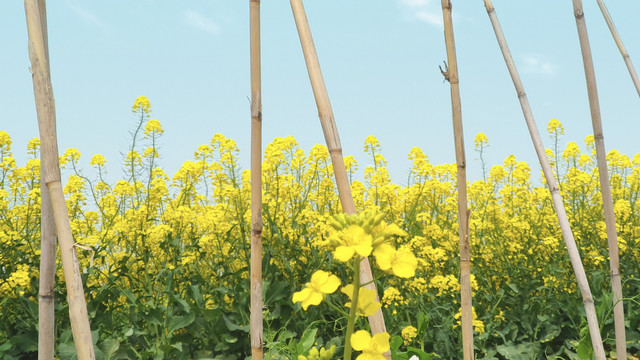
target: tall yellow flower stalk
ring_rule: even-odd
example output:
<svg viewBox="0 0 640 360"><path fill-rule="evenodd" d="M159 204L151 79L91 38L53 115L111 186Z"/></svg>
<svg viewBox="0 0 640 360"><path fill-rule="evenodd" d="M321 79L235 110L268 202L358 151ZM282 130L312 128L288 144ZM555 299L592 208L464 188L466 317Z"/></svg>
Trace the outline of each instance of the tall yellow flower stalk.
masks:
<svg viewBox="0 0 640 360"><path fill-rule="evenodd" d="M354 331L357 316L370 316L378 312L381 307L375 290L364 288L367 284L361 283L360 270L360 262L373 254L379 267L384 271L399 277L408 278L414 276L418 261L412 253L405 249L398 250L388 242L394 236L403 236L407 234L394 224L389 225L382 221L384 216L373 211L368 211L357 215L338 214L328 220L334 231L329 240L334 259L352 268L352 282L342 287L341 292L348 296L349 301L345 303L345 307L350 309L347 315L348 320L345 335L344 360L351 360L353 350L362 351L356 360L384 360L390 349L389 341L390 335L386 332L378 333L371 336L367 330ZM311 305L319 305L327 296L337 291L341 281L337 276L318 269L313 275L303 290L293 293L293 303L300 302L304 311Z"/></svg>

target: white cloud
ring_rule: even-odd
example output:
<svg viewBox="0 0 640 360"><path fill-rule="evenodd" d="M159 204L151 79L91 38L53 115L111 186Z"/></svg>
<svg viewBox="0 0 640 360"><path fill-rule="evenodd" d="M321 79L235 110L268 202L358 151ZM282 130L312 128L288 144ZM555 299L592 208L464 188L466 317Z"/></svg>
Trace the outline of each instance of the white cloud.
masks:
<svg viewBox="0 0 640 360"><path fill-rule="evenodd" d="M525 73L547 75L552 75L555 71L556 66L550 62L545 59L545 57L537 54L526 54L521 57L523 65L523 72Z"/></svg>
<svg viewBox="0 0 640 360"><path fill-rule="evenodd" d="M442 14L439 6L432 0L398 0L402 7L404 8L408 18L418 20L440 28L444 27L443 26Z"/></svg>
<svg viewBox="0 0 640 360"><path fill-rule="evenodd" d="M66 3L73 12L84 22L102 29L105 30L110 28L110 26L88 9L82 7L70 0L67 0Z"/></svg>
<svg viewBox="0 0 640 360"><path fill-rule="evenodd" d="M443 26L443 19L441 15L423 10L422 10L415 12L415 17L422 21L429 23L429 24L441 27Z"/></svg>
<svg viewBox="0 0 640 360"><path fill-rule="evenodd" d="M218 35L221 30L218 24L203 15L199 12L195 11L191 9L187 9L183 14L183 18L185 22L189 25L193 27L214 35Z"/></svg>
<svg viewBox="0 0 640 360"><path fill-rule="evenodd" d="M432 1L430 0L400 0L401 2L402 3L408 6L413 7L427 6Z"/></svg>

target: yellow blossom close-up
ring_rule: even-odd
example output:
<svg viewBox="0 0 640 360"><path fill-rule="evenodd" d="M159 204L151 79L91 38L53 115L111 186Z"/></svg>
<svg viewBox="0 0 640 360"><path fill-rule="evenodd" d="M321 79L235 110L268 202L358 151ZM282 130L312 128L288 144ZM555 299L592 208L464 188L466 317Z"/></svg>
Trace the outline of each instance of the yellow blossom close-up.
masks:
<svg viewBox="0 0 640 360"><path fill-rule="evenodd" d="M311 305L319 305L327 294L335 292L340 285L340 281L338 277L322 270L317 270L311 277L311 281L307 283L304 289L293 294L293 302L295 303L300 302L305 311Z"/></svg>

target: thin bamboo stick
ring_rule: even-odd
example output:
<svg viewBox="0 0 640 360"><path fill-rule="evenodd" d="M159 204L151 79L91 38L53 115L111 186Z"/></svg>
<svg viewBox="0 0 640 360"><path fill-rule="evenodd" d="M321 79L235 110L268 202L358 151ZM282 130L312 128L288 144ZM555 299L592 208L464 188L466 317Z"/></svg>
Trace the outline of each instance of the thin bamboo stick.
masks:
<svg viewBox="0 0 640 360"><path fill-rule="evenodd" d="M444 22L444 30L448 64L447 69L443 74L450 84L451 92L452 116L457 167L458 206L459 240L461 275L460 273L461 297L461 323L463 347L463 359L468 360L474 360L472 302L472 293L470 277L471 270L469 234L469 214L467 204L467 189L466 166L461 105L457 60L451 12L452 5L450 0L441 0Z"/></svg>
<svg viewBox="0 0 640 360"><path fill-rule="evenodd" d="M39 294L38 341L38 360L49 360L54 358L55 354L55 314L54 291L56 256L56 229L48 190L44 180L44 162L41 160L41 180L40 184L41 196L41 250L39 288ZM43 36L45 54L47 65L49 65L48 42L46 16L46 7L45 0L38 0L40 26Z"/></svg>
<svg viewBox="0 0 640 360"><path fill-rule="evenodd" d="M326 87L323 78L317 54L304 8L301 0L290 0L291 5L304 56L320 119L325 139L331 158L342 208L346 214L355 214L356 210L344 164L342 149L338 132ZM375 314L368 317L369 323L373 334L381 333L386 331L383 315L380 310ZM366 288L376 289L368 259L361 260L361 283L369 283ZM390 359L390 354L385 355Z"/></svg>
<svg viewBox="0 0 640 360"><path fill-rule="evenodd" d="M252 217L251 248L251 306L250 323L252 356L252 360L263 360L263 350L262 341L263 337L262 294L262 143L261 82L260 33L260 0L250 0L250 55L251 77L251 200Z"/></svg>
<svg viewBox="0 0 640 360"><path fill-rule="evenodd" d="M44 164L41 160L41 253L40 268L39 291L39 305L38 360L49 360L54 358L54 340L55 336L54 327L54 316L55 310L54 305L54 287L56 259L56 229L49 195L47 187L44 181Z"/></svg>
<svg viewBox="0 0 640 360"><path fill-rule="evenodd" d="M56 247L56 232L49 194L44 180L44 166L42 160L41 163L41 246L40 278L39 291L39 349L38 353L39 359L49 359L54 357L54 291L55 269ZM45 53L47 64L49 70L49 61L47 27L46 8L45 0L38 0L38 5L40 20L40 27L43 34Z"/></svg>
<svg viewBox="0 0 640 360"><path fill-rule="evenodd" d="M548 159L525 91L499 22L491 0L483 0L493 27L501 50L516 90L530 135L547 183L558 218L561 230L569 256L583 300L593 348L597 360L605 360L605 355L599 328L594 303L583 265L580 256L568 219L559 188Z"/></svg>
<svg viewBox="0 0 640 360"><path fill-rule="evenodd" d="M620 37L614 24L611 16L603 0L596 0L599 6L607 24L617 45L630 74L631 77L639 96L640 96L640 80L633 65L630 57Z"/></svg>
<svg viewBox="0 0 640 360"><path fill-rule="evenodd" d="M620 272L618 243L612 197L606 158L606 154L595 73L583 9L581 0L574 0L573 3L583 60L593 127L597 160L605 218L609 250L611 283L613 295L614 319L617 358L626 360L626 342L621 280Z"/></svg>
<svg viewBox="0 0 640 360"><path fill-rule="evenodd" d="M37 0L25 0L25 10L29 40L29 51L40 134L41 144L41 156L43 164L43 181L48 188L55 221L55 225L60 245L60 249L68 295L70 317L77 355L79 360L94 360L95 356L79 267L60 178L60 172L58 164L58 153L55 126L55 109L44 36L45 32L41 27L40 12Z"/></svg>

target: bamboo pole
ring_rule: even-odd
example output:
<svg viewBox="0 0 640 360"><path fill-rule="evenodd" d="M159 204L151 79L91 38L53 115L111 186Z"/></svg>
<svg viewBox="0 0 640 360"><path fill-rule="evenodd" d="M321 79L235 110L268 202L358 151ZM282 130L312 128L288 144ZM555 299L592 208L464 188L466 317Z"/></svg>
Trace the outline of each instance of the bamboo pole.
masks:
<svg viewBox="0 0 640 360"><path fill-rule="evenodd" d="M617 45L630 74L631 77L639 96L640 96L640 80L633 65L630 57L620 37L614 24L611 16L603 0L596 0L599 6L607 24Z"/></svg>
<svg viewBox="0 0 640 360"><path fill-rule="evenodd" d="M250 323L252 356L252 360L263 360L263 350L262 341L263 337L262 294L262 145L261 80L260 35L260 0L250 0L250 56L251 78L251 200L252 227L251 238L251 304Z"/></svg>
<svg viewBox="0 0 640 360"><path fill-rule="evenodd" d="M41 160L41 248L40 271L39 286L38 349L38 360L50 360L54 358L55 323L54 290L56 259L56 229L48 189L43 179L44 169L43 163Z"/></svg>
<svg viewBox="0 0 640 360"><path fill-rule="evenodd" d="M547 183L558 218L560 227L583 300L594 353L597 360L605 360L605 355L593 299L582 262L568 219L559 188L548 159L525 91L499 22L491 0L483 0L493 27L501 50L516 90L530 135Z"/></svg>
<svg viewBox="0 0 640 360"><path fill-rule="evenodd" d="M41 160L41 180L40 184L41 192L41 254L39 288L39 340L38 353L39 359L50 359L54 357L54 311L54 290L55 270L56 248L56 230L51 206L51 202L46 185L44 181L44 165ZM45 0L38 0L38 6L40 21L40 26L43 36L45 53L48 69L49 70L49 61L47 27L46 10Z"/></svg>
<svg viewBox="0 0 640 360"><path fill-rule="evenodd" d="M626 342L621 279L620 272L618 243L612 197L606 158L600 108L593 62L582 4L582 0L573 0L574 9L583 60L594 135L597 161L600 181L609 251L611 284L613 295L615 338L617 358L626 360Z"/></svg>
<svg viewBox="0 0 640 360"><path fill-rule="evenodd" d="M326 143L330 154L341 204L343 211L348 214L355 214L356 210L344 164L342 149L338 132L326 87L323 78L318 58L303 4L301 0L290 0L291 5L305 60L319 115ZM381 333L386 331L384 320L381 309L377 313L368 317L369 323L373 334ZM368 283L367 288L375 290L376 286L372 281L373 277L368 259L366 258L361 261L361 283ZM387 358L390 358L390 354L386 354Z"/></svg>
<svg viewBox="0 0 640 360"><path fill-rule="evenodd" d="M451 92L452 116L457 169L458 209L459 235L460 262L461 270L460 276L461 294L461 324L463 347L463 359L468 360L474 360L472 302L472 293L470 277L471 270L469 234L469 213L467 205L467 189L466 166L461 105L457 60L451 12L452 5L450 0L441 0L444 22L444 30L448 64L443 74L450 84Z"/></svg>
<svg viewBox="0 0 640 360"><path fill-rule="evenodd" d="M41 171L40 192L41 190L41 250L39 287L38 348L38 360L49 360L54 358L55 354L55 314L54 291L56 256L56 229L48 190L44 180L44 163L41 156L41 161L40 165ZM43 36L45 55L47 66L49 65L48 42L46 16L46 7L45 0L38 0L40 26ZM55 133L55 126L53 129Z"/></svg>
<svg viewBox="0 0 640 360"><path fill-rule="evenodd" d="M77 355L79 360L94 360L95 356L79 267L63 192L61 184L55 126L55 109L44 36L46 32L41 27L40 11L37 0L25 0L25 10L29 41L29 51L35 98L41 141L41 156L44 168L42 181L46 184L50 196L55 222L55 226L60 244L60 250L68 295L70 317Z"/></svg>

